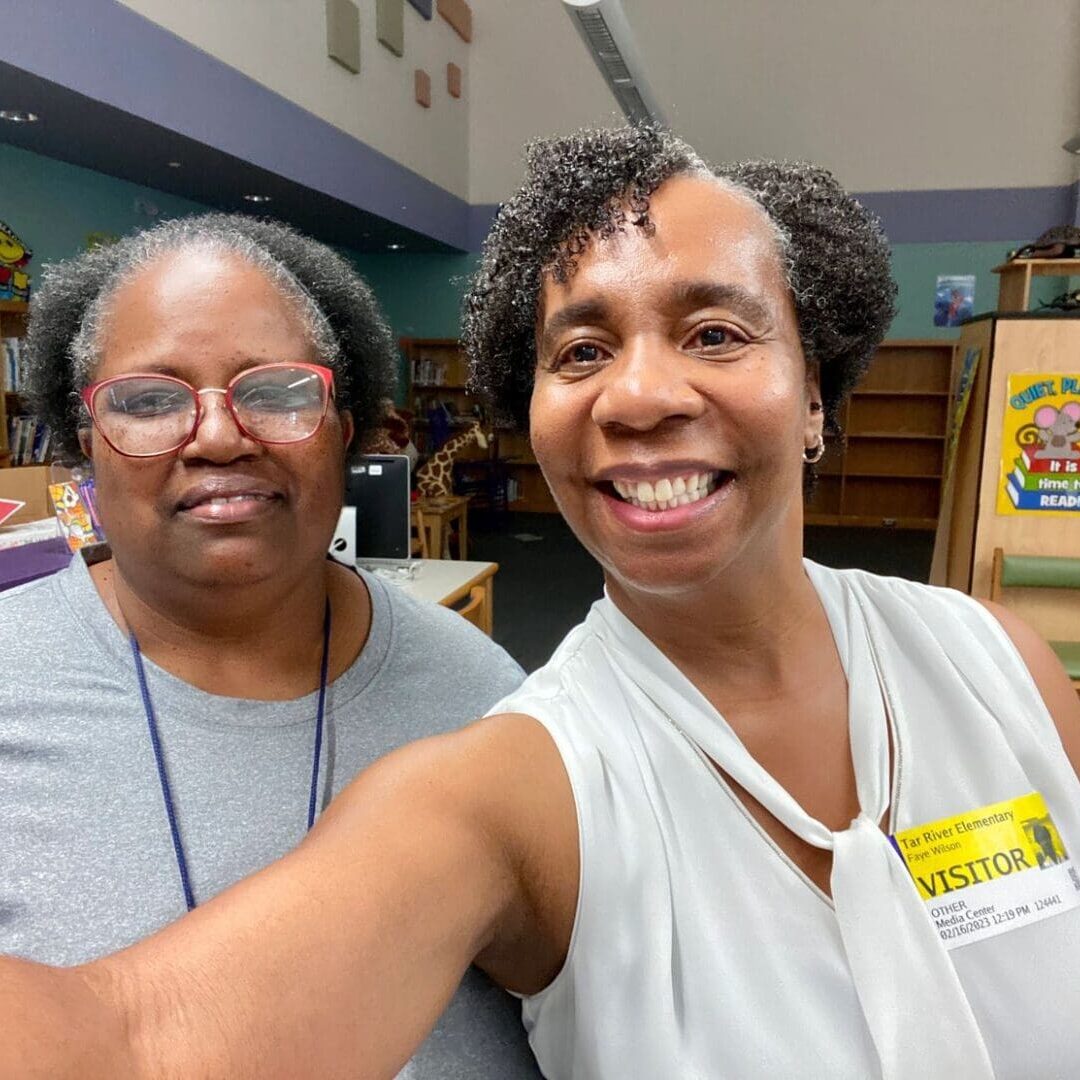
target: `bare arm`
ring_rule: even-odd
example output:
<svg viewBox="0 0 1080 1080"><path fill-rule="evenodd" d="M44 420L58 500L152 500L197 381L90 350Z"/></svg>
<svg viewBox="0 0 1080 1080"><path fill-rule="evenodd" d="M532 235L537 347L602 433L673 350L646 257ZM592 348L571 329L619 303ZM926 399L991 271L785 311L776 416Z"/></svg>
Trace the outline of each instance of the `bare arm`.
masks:
<svg viewBox="0 0 1080 1080"><path fill-rule="evenodd" d="M1000 623L1013 642L1027 666L1039 690L1054 721L1067 756L1075 771L1080 775L1080 700L1058 658L1038 633L1012 611L1000 604L986 600L980 601Z"/></svg>
<svg viewBox="0 0 1080 1080"><path fill-rule="evenodd" d="M0 966L0 1004L19 996L29 1027L0 1052L0 1075L24 1075L49 1047L53 1022L95 1033L95 1056L63 1051L41 1071L41 1076L189 1078L391 1077L400 1069L440 1015L469 963L478 956L503 983L537 989L558 967L568 941L577 886L576 823L570 789L553 743L536 722L524 717L501 717L399 750L363 774L334 803L299 849L148 939L121 953L68 973L33 966L38 983L25 979L26 970ZM35 1019L34 994L43 1002L45 1025Z"/></svg>

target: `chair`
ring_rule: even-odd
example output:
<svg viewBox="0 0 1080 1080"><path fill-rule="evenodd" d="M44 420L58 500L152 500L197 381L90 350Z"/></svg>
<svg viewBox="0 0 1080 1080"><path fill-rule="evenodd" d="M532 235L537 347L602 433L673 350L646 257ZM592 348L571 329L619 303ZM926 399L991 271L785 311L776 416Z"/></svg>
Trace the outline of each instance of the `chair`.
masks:
<svg viewBox="0 0 1080 1080"><path fill-rule="evenodd" d="M990 600L1001 603L1003 590L1012 587L1066 589L1080 590L1080 558L1046 556L1006 555L1000 546L993 553ZM1075 688L1080 694L1080 641L1050 641L1049 645L1059 657Z"/></svg>
<svg viewBox="0 0 1080 1080"><path fill-rule="evenodd" d="M428 531L425 526L422 514L418 506L413 506L411 513L411 557L425 559L429 558Z"/></svg>
<svg viewBox="0 0 1080 1080"><path fill-rule="evenodd" d="M471 589L466 603L461 607L456 609L457 613L490 636L492 631L491 614L487 590L482 584Z"/></svg>

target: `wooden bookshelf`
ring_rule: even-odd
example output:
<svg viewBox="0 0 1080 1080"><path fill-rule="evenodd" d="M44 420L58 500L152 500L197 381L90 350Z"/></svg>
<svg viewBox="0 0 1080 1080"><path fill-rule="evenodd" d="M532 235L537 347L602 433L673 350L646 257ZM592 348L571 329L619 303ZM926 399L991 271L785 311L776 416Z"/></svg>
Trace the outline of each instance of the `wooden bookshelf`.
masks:
<svg viewBox="0 0 1080 1080"><path fill-rule="evenodd" d="M456 339L402 339L400 345L408 365L409 383L406 406L414 415L413 427L414 443L423 456L431 452L428 413L440 403L461 419L452 422L451 427L466 426L473 422L479 401L467 392L467 364ZM480 460L486 457L501 459L509 476L516 484L519 497L508 505L511 510L526 512L558 512L532 452L527 436L507 430L494 431L494 444L485 452L472 445L462 453L459 461Z"/></svg>
<svg viewBox="0 0 1080 1080"><path fill-rule="evenodd" d="M6 381L6 362L0 373L0 385L4 389L0 396L0 467L9 466L11 453L8 443L8 417L21 410L18 395L9 390ZM0 300L0 339L12 337L21 338L25 336L28 313L28 304L20 300Z"/></svg>
<svg viewBox="0 0 1080 1080"><path fill-rule="evenodd" d="M921 529L934 529L940 506L954 342L947 339L900 339L884 342L841 414L844 437L826 437L826 453L819 467L819 482L806 507L806 523L816 525L851 525Z"/></svg>

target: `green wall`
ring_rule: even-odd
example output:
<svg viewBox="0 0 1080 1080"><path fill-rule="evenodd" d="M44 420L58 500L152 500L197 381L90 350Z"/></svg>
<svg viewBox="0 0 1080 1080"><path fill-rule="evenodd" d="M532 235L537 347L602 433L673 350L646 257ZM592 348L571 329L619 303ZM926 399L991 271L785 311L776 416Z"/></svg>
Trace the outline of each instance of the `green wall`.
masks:
<svg viewBox="0 0 1080 1080"><path fill-rule="evenodd" d="M205 211L206 206L0 143L0 215L35 251L30 274L37 277L43 264L68 257L84 249L88 233L97 231L122 234L151 225L155 219ZM347 250L343 252L367 279L385 311L396 337L457 337L461 298L478 258L475 254L366 254ZM997 277L990 272L1011 248L1031 239L1024 237L1015 242L902 244L893 249L893 270L899 286L899 311L888 336L896 338L945 338L957 335L955 328L937 328L932 325L935 280L938 275L976 274L975 311L992 310L997 296ZM1049 299L1068 286L1064 279L1037 279L1037 299Z"/></svg>
<svg viewBox="0 0 1080 1080"><path fill-rule="evenodd" d="M42 265L69 257L85 249L87 235L93 231L122 235L151 225L157 219L207 211L207 207L191 201L0 143L0 216L34 252L29 268L32 279L39 275Z"/></svg>
<svg viewBox="0 0 1080 1080"><path fill-rule="evenodd" d="M936 279L939 275L976 275L974 312L981 313L995 309L998 292L998 276L992 273L992 268L1004 262L1008 251L1030 242L1031 237L1013 242L919 244L899 244L892 248L892 270L898 286L898 312L887 335L891 338L955 338L959 332L957 328L937 327L933 325L934 298ZM1067 279L1037 277L1033 282L1033 301L1051 299L1067 289Z"/></svg>

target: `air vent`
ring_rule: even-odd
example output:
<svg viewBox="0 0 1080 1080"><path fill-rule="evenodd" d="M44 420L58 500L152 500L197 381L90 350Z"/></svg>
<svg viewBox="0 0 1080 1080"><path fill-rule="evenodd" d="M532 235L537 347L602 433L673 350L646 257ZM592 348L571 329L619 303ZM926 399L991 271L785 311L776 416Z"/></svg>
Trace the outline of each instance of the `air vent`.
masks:
<svg viewBox="0 0 1080 1080"><path fill-rule="evenodd" d="M644 78L643 65L620 0L563 0L566 9L627 119L634 124L650 123L664 125L664 118Z"/></svg>

